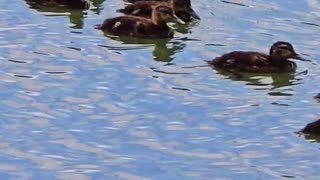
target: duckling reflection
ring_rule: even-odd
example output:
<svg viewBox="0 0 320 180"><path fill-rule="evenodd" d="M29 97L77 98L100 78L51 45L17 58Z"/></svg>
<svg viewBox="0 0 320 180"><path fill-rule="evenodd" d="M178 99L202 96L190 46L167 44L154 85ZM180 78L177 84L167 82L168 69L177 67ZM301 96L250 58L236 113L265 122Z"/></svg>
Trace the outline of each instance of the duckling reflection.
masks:
<svg viewBox="0 0 320 180"><path fill-rule="evenodd" d="M70 13L69 15L70 23L74 24L75 25L71 28L79 29L83 28L83 22L84 14L83 10L87 9L89 6L89 2L86 0L69 1L65 0L54 0L50 1L42 0L25 0L26 2L30 7L30 8L35 9L45 15L52 16L66 16L65 13Z"/></svg>
<svg viewBox="0 0 320 180"><path fill-rule="evenodd" d="M320 143L320 135L316 134L318 135L312 134L303 134L303 136L305 139L306 140L313 142L315 142Z"/></svg>
<svg viewBox="0 0 320 180"><path fill-rule="evenodd" d="M121 42L124 44L137 45L146 45L141 48L149 47L150 46L154 46L154 49L152 53L155 61L167 62L171 62L174 58L176 53L180 52L185 48L186 44L182 43L184 42L179 40L161 39L148 39L134 38L122 36L115 37L117 36L111 36L107 34L105 34L105 36L113 40ZM127 48L128 49L138 49L139 47L135 48ZM121 48L122 50L126 48L124 48Z"/></svg>
<svg viewBox="0 0 320 180"><path fill-rule="evenodd" d="M89 8L89 2L88 0L50 0L52 1L44 0L25 0L29 7L38 11L48 16L68 16L64 13L70 13L69 15L70 23L75 25L70 28L78 29L82 29L83 27L83 21L85 13L83 11ZM97 14L99 14L102 9L102 3L106 0L91 0L92 2L92 7L90 9L96 13Z"/></svg>
<svg viewBox="0 0 320 180"><path fill-rule="evenodd" d="M153 52L154 60L159 61L166 62L170 62L174 59L175 55L177 52L181 52L185 47L186 45L180 41L175 41L170 43L171 47L169 48L167 47L168 43L168 40L159 40L161 41L156 41L155 44L154 50Z"/></svg>
<svg viewBox="0 0 320 180"><path fill-rule="evenodd" d="M303 76L304 76L306 72L308 71L295 74L293 73L258 73L230 72L222 70L218 70L216 69L218 74L220 74L224 76L228 79L230 79L234 81L241 81L246 82L246 85L250 86L255 87L256 90L269 90L269 95L274 96L290 96L294 95L290 93L292 89L291 87L302 83Z"/></svg>
<svg viewBox="0 0 320 180"><path fill-rule="evenodd" d="M91 8L89 9L97 14L101 14L100 13L103 9L102 3L106 0L91 0L93 8Z"/></svg>
<svg viewBox="0 0 320 180"><path fill-rule="evenodd" d="M188 23L183 25L179 24L174 24L173 27L176 32L183 34L190 34L195 26L196 26L200 23L197 21L192 21Z"/></svg>

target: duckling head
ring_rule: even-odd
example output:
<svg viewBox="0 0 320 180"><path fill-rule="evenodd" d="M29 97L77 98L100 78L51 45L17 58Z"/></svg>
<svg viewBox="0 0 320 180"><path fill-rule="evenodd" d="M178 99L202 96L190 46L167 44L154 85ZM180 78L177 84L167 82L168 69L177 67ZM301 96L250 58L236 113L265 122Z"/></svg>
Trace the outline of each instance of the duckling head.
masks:
<svg viewBox="0 0 320 180"><path fill-rule="evenodd" d="M176 15L179 16L182 20L186 21L190 21L190 16L194 17L195 19L199 19L200 21L200 18L194 10L192 9L190 0L171 0L171 5Z"/></svg>
<svg viewBox="0 0 320 180"><path fill-rule="evenodd" d="M278 41L271 46L270 51L270 56L274 59L286 60L287 59L295 59L304 61L308 61L304 59L300 56L300 55L296 53L293 47L290 43L282 41Z"/></svg>
<svg viewBox="0 0 320 180"><path fill-rule="evenodd" d="M185 24L185 22L183 21L175 15L174 14L172 8L168 6L163 5L159 5L159 6L154 7L153 11L152 18L153 23L160 25L165 24L169 22L172 22L181 24Z"/></svg>

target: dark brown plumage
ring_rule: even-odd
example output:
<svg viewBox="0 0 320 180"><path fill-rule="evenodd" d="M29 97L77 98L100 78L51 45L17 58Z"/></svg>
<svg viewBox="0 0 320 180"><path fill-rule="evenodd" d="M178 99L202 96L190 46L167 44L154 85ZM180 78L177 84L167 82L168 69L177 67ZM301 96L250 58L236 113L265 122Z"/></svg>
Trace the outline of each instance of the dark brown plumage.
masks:
<svg viewBox="0 0 320 180"><path fill-rule="evenodd" d="M318 120L313 122L306 125L300 132L301 132L305 134L320 135L320 119Z"/></svg>
<svg viewBox="0 0 320 180"><path fill-rule="evenodd" d="M42 6L59 7L63 7L71 9L87 9L89 6L89 1L87 0L26 0L27 3L31 6L36 8L38 6Z"/></svg>
<svg viewBox="0 0 320 180"><path fill-rule="evenodd" d="M160 1L155 0L151 1L141 0L140 1L136 1L132 4L127 5L124 9L119 9L118 11L128 15L131 15L145 17L151 17L152 15L152 8L157 5L164 5L171 6L176 16L186 22L190 22L192 17L197 18L195 19L200 19L200 17L196 14L194 10L192 9L190 0L164 0Z"/></svg>
<svg viewBox="0 0 320 180"><path fill-rule="evenodd" d="M151 19L141 17L126 15L128 16L122 16L105 20L102 25L98 25L95 27L113 35L120 36L127 36L145 38L168 38L173 37L173 30L169 27L167 25L168 22L185 23L182 21L173 14L173 9L168 6L161 5L154 7Z"/></svg>
<svg viewBox="0 0 320 180"><path fill-rule="evenodd" d="M225 54L220 57L218 57L213 60L208 62L209 64L218 69L232 71L237 71L257 73L273 73L290 72L294 72L296 69L296 64L293 62L288 60L289 58L303 60L294 50L292 45L287 42L282 42L280 41L273 44L270 49L269 55L263 53L255 52L236 51Z"/></svg>
<svg viewBox="0 0 320 180"><path fill-rule="evenodd" d="M136 3L134 2L145 1L159 1L168 2L171 0L124 0L125 2ZM189 0L189 1L190 1L191 0Z"/></svg>

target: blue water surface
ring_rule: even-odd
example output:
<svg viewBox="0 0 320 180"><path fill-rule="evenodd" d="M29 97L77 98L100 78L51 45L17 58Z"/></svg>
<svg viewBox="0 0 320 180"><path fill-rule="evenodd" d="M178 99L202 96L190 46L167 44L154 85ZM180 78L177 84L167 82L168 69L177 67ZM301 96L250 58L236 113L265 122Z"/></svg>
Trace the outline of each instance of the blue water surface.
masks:
<svg viewBox="0 0 320 180"><path fill-rule="evenodd" d="M1 0L0 5L0 98L0 179L189 179L318 179L320 166L319 145L316 139L302 136L295 133L307 124L319 118L319 102L313 98L320 90L319 77L320 13L320 2L316 0L287 1L251 0L232 1L192 0L192 5L202 19L185 25L170 25L177 30L173 39L149 40L129 38L107 37L100 31L94 29L94 25L101 23L104 19L121 15L115 11L125 5L121 0L92 0L89 10L84 11L50 7L32 8L23 0ZM292 43L296 51L313 62L298 62L297 72L292 74L258 74L239 77L214 70L206 66L204 61L233 50L250 50L268 52L271 44L280 40Z"/></svg>

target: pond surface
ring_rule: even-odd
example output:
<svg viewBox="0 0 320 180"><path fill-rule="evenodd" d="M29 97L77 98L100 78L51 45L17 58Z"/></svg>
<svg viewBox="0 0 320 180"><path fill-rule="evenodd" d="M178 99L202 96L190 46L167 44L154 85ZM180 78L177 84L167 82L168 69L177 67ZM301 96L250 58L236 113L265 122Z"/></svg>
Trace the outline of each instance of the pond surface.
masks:
<svg viewBox="0 0 320 180"><path fill-rule="evenodd" d="M114 11L125 4L120 0L92 0L90 10L80 11L51 8L31 9L24 0L1 0L0 5L0 84L1 88L0 115L0 179L193 179L319 179L320 151L317 141L294 133L319 117L319 103L312 97L320 92L319 46L320 42L320 0L283 1L259 0L255 1L247 0L232 1L192 0L193 7L202 19L186 25L172 25L178 31L172 40L148 40L106 37L92 26L102 22L105 18L121 15ZM271 44L279 40L291 42L297 51L313 62L298 62L298 69L296 74L246 75L241 78L222 73L204 66L204 62L231 50L251 50L268 52Z"/></svg>

